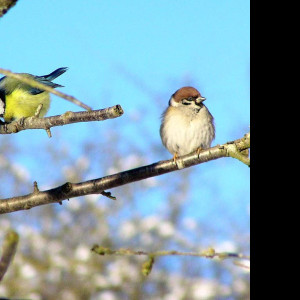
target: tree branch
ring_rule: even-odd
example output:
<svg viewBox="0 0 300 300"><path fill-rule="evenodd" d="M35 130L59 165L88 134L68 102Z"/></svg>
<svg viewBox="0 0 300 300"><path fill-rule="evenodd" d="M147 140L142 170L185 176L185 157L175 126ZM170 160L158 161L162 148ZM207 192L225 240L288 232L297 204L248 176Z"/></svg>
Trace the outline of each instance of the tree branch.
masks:
<svg viewBox="0 0 300 300"><path fill-rule="evenodd" d="M44 191L39 191L37 188L33 193L23 196L0 200L0 214L8 213L20 210L29 209L33 207L53 203L62 203L62 201L70 198L92 194L100 194L107 189L110 189L137 181L152 177L157 176L178 170L177 164L172 159L170 160L162 161L149 165L137 168L111 175L100 178L79 183L72 183L68 182L58 187ZM183 156L181 158L185 168L223 157L230 157L237 158L237 153L250 148L250 133L247 133L243 138L221 145L216 146L202 151L199 155L194 153ZM249 158L247 158L246 165L250 166ZM235 147L231 147L234 143Z"/></svg>
<svg viewBox="0 0 300 300"><path fill-rule="evenodd" d="M115 106L98 110L78 112L71 112L69 111L61 115L49 117L41 118L34 117L22 118L18 120L12 122L8 124L0 125L0 134L7 134L16 133L23 130L30 129L43 129L48 130L52 127L81 122L102 121L108 119L112 119L121 116L123 113L123 108L119 105Z"/></svg>
<svg viewBox="0 0 300 300"><path fill-rule="evenodd" d="M2 255L0 259L0 283L9 266L13 258L16 251L16 248L18 243L19 237L17 233L13 231L9 231L6 235L4 239L3 249L2 251Z"/></svg>
<svg viewBox="0 0 300 300"><path fill-rule="evenodd" d="M12 7L16 4L17 0L0 0L0 18Z"/></svg>
<svg viewBox="0 0 300 300"><path fill-rule="evenodd" d="M11 71L0 68L0 73L5 75L6 76L11 77L29 85L35 88L37 88L48 92L60 97L73 103L87 110L92 110L92 108L80 101L74 97L63 93L57 90L39 82L31 78L25 77L20 74L12 72Z"/></svg>

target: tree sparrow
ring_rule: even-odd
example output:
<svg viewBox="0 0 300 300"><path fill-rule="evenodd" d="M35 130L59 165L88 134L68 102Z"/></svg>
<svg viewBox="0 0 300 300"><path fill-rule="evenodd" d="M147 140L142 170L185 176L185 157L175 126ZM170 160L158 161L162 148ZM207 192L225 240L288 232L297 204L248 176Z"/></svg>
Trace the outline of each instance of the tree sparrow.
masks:
<svg viewBox="0 0 300 300"><path fill-rule="evenodd" d="M168 108L164 112L162 116L162 121L160 129L160 136L164 145L174 156L174 161L176 162L177 157L188 154L194 151L200 152L202 150L210 147L211 143L215 137L215 130L213 117L203 102L206 98L202 97L199 91L192 87L182 87L173 94L170 99ZM178 168L180 169L184 167L182 162L177 164Z"/></svg>

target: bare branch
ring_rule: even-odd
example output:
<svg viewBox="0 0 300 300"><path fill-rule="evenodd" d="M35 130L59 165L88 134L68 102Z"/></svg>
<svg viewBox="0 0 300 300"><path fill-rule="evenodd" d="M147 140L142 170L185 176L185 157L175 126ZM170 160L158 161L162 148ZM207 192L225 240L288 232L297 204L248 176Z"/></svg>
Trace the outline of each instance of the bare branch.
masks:
<svg viewBox="0 0 300 300"><path fill-rule="evenodd" d="M1 17L12 7L16 4L17 0L0 0L0 17Z"/></svg>
<svg viewBox="0 0 300 300"><path fill-rule="evenodd" d="M31 86L48 92L60 97L73 103L87 110L92 110L92 108L80 101L74 97L63 93L57 90L39 82L31 78L25 77L20 74L11 72L11 71L0 68L0 73L5 75L6 76L14 78Z"/></svg>
<svg viewBox="0 0 300 300"><path fill-rule="evenodd" d="M13 258L16 251L16 248L18 243L19 237L17 233L13 231L9 231L6 235L4 239L4 242L2 251L2 255L0 259L0 281L1 281L9 266Z"/></svg>
<svg viewBox="0 0 300 300"><path fill-rule="evenodd" d="M20 210L29 209L33 207L53 203L62 203L62 201L70 198L92 194L100 194L106 190L148 178L164 174L178 170L177 164L172 160L162 161L149 165L129 170L115 174L100 178L79 183L72 183L68 182L58 187L44 191L37 191L35 188L35 192L24 196L17 197L0 200L0 214L12 212ZM216 146L202 151L199 155L194 153L183 156L180 158L184 164L185 168L223 157L232 157L236 158L236 153L233 154L233 149L232 144L235 144L235 151L240 152L250 148L250 133L247 133L243 138L221 145ZM248 167L251 164L247 162Z"/></svg>
<svg viewBox="0 0 300 300"><path fill-rule="evenodd" d="M8 124L0 125L0 134L7 134L16 133L23 130L30 129L43 129L48 130L52 127L81 122L102 121L108 119L112 119L121 116L123 113L123 108L119 105L108 108L97 110L78 112L73 112L69 111L61 115L54 116L50 117L41 118L33 117L22 118L18 120L12 122Z"/></svg>

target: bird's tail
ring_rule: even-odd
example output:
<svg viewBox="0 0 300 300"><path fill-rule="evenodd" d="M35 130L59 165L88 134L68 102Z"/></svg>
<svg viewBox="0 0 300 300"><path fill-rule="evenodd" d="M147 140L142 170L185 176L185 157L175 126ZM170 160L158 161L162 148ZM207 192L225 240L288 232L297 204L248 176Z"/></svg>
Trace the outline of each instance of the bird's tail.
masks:
<svg viewBox="0 0 300 300"><path fill-rule="evenodd" d="M68 70L68 68L66 67L61 67L63 68L59 68L54 71L51 73L47 75L41 76L39 77L43 77L45 78L49 81L51 81L58 77Z"/></svg>
<svg viewBox="0 0 300 300"><path fill-rule="evenodd" d="M41 76L34 76L34 79L44 84L53 88L60 87L64 87L64 86L52 82L52 80L53 80L67 71L68 68L66 67L62 67L64 68L59 68L47 75ZM36 88L31 88L30 91L31 94L35 95L43 92L43 90Z"/></svg>

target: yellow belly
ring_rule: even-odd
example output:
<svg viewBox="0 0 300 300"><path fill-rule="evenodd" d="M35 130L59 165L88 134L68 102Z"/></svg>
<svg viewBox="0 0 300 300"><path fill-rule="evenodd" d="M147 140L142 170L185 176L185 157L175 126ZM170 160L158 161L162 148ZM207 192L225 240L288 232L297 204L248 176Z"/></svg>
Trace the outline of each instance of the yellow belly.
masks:
<svg viewBox="0 0 300 300"><path fill-rule="evenodd" d="M7 122L10 122L14 120L19 119L23 117L30 117L34 115L38 108L39 104L43 104L39 117L43 117L47 112L49 108L50 104L50 96L48 92L43 92L37 95L32 95L21 90L17 89L10 94L6 96L6 104L4 116L4 120Z"/></svg>

